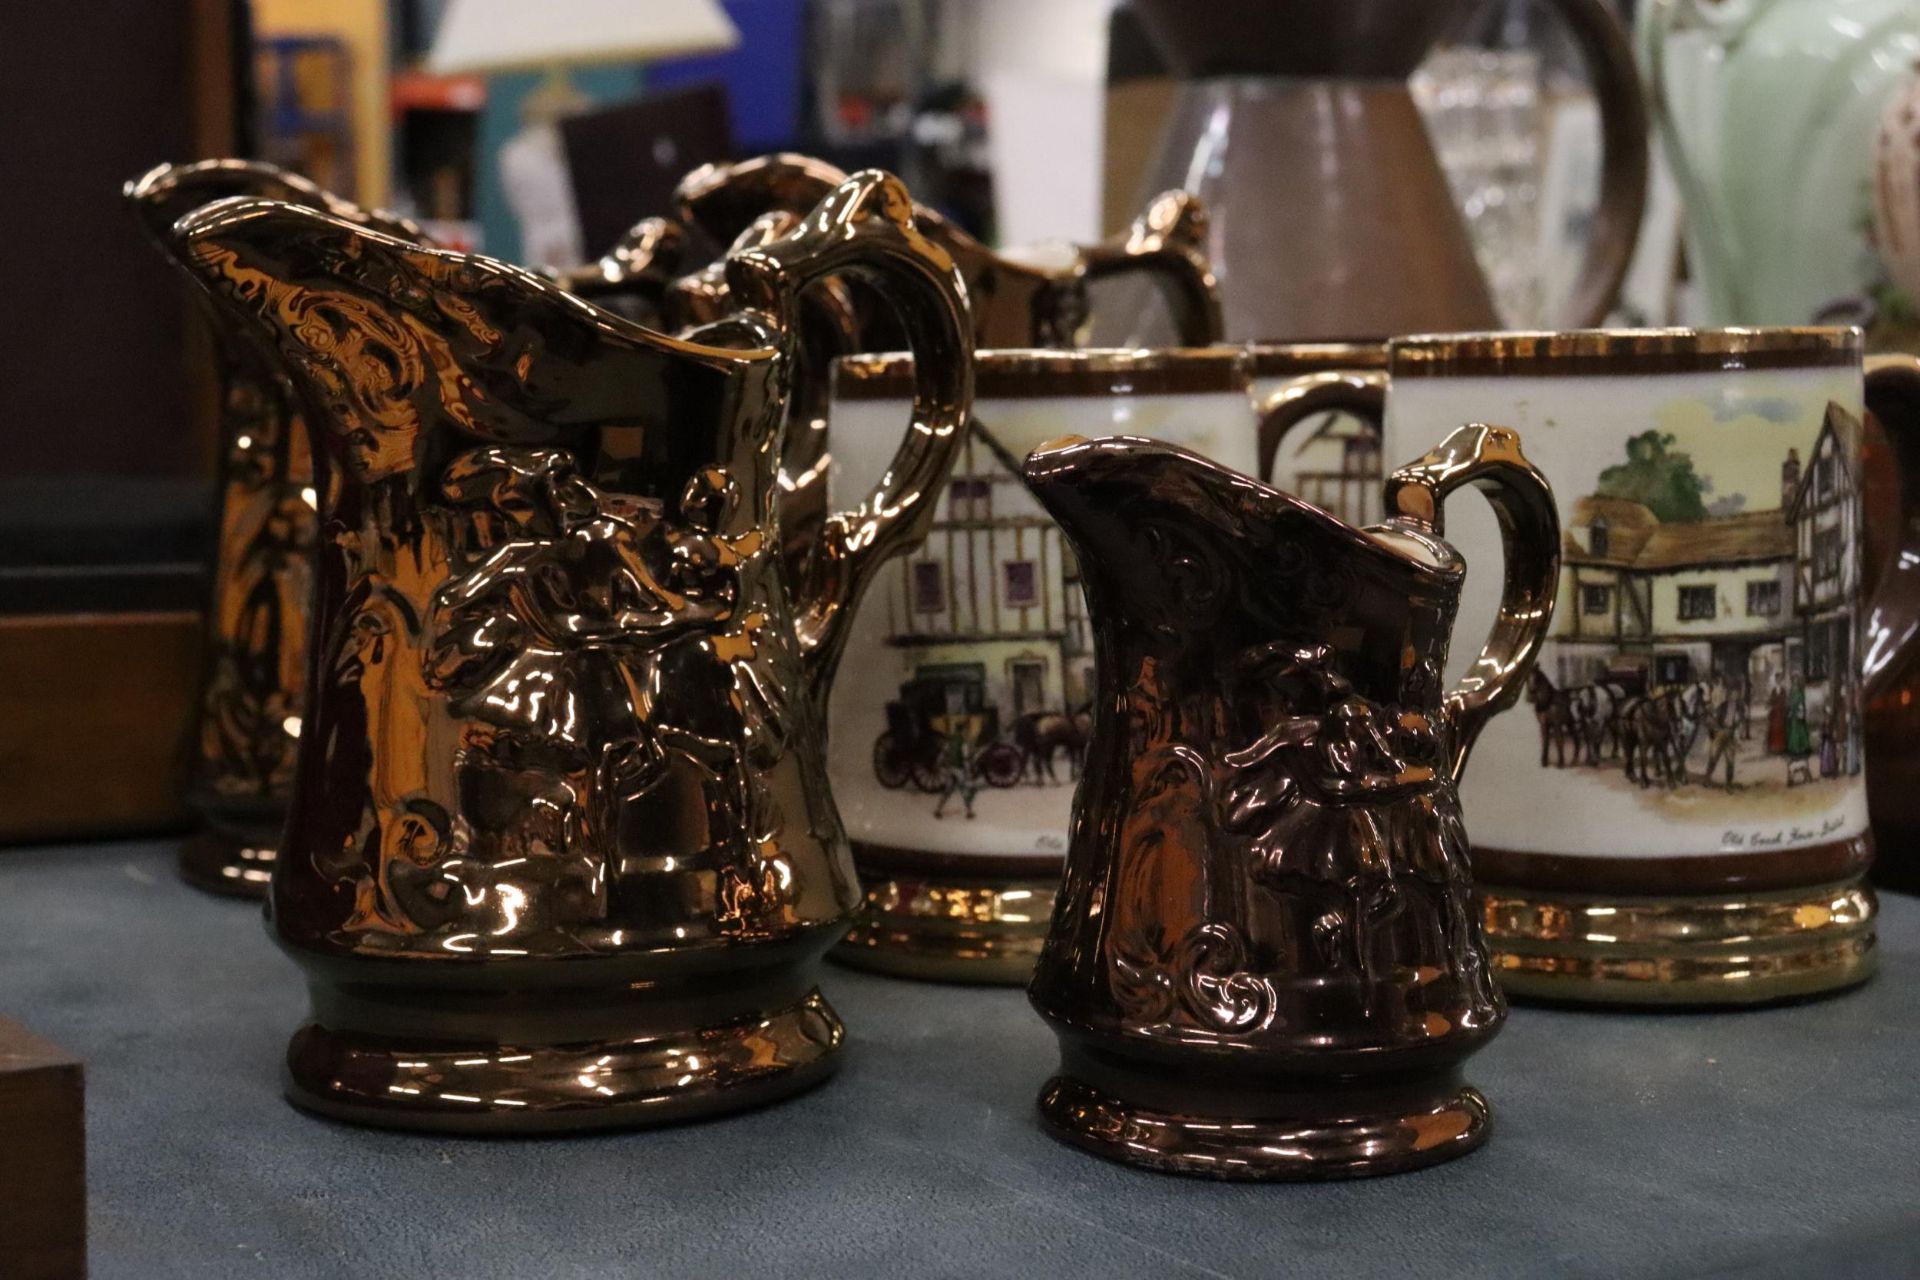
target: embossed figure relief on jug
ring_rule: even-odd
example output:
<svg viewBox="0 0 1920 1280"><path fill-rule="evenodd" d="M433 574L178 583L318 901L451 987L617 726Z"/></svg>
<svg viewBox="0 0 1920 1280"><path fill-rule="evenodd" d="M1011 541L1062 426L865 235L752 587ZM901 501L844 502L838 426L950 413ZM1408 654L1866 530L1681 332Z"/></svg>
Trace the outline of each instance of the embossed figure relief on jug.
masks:
<svg viewBox="0 0 1920 1280"><path fill-rule="evenodd" d="M851 611L878 565L919 538L969 409L971 370L963 289L949 256L914 230L906 191L884 174L851 177L787 236L728 260L735 316L679 340L652 333L503 262L425 249L319 213L269 201L223 200L175 224L172 248L225 312L271 341L293 377L312 429L321 512L308 699L290 817L269 903L275 937L308 974L314 1013L288 1049L288 1096L301 1106L359 1122L469 1132L528 1132L674 1120L768 1101L820 1080L836 1065L844 1031L812 975L860 900L844 834L827 788L817 709ZM776 461L794 392L797 294L829 274L864 277L897 306L918 361L912 420L889 473L860 506L828 518L804 583L790 583L778 552Z"/></svg>
<svg viewBox="0 0 1920 1280"><path fill-rule="evenodd" d="M220 461L218 534L207 618L207 655L193 768L192 801L205 826L182 845L181 874L204 889L249 896L265 895L291 789L305 679L307 628L317 503L305 427L294 393L274 356L245 328L207 306L219 399ZM290 202L409 240L426 242L420 228L404 218L359 208L284 170L256 161L216 160L184 165L160 165L127 184L124 195L149 234L162 246L175 219L216 199L245 195Z"/></svg>
<svg viewBox="0 0 1920 1280"><path fill-rule="evenodd" d="M1482 724L1517 698L1546 630L1558 570L1553 496L1507 430L1468 426L1387 482L1387 521L1364 530L1185 450L1132 438L1057 441L1028 458L1024 476L1078 551L1096 644L1094 724L1074 811L1065 878L1029 994L1060 1040L1061 1070L1041 1092L1041 1115L1056 1136L1110 1158L1161 1170L1230 1178L1348 1177L1413 1169L1470 1151L1486 1138L1487 1102L1461 1079L1461 1062L1495 1033L1504 1018L1475 908L1456 782ZM1469 482L1488 494L1507 533L1505 593L1491 640L1456 691L1441 682L1465 564L1439 535L1444 494Z"/></svg>
<svg viewBox="0 0 1920 1280"><path fill-rule="evenodd" d="M1920 7L1908 0L1648 0L1639 19L1638 45L1657 121L1686 206L1688 256L1701 287L1706 324L1789 325L1825 320L1870 323L1895 300L1870 234L1875 139L1881 115L1920 57Z"/></svg>

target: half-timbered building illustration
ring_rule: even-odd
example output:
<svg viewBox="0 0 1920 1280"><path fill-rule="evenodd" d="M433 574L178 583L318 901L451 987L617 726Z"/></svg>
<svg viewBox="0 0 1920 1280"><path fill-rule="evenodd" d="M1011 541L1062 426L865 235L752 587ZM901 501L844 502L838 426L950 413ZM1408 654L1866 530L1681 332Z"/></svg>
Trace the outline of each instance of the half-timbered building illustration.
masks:
<svg viewBox="0 0 1920 1280"><path fill-rule="evenodd" d="M1798 655L1794 667L1805 679L1811 714L1822 714L1826 699L1855 682L1853 602L1858 596L1859 556L1855 541L1860 524L1860 493L1856 463L1860 440L1860 422L1838 405L1829 404L1819 436L1791 496L1787 511L1794 544L1793 609Z"/></svg>
<svg viewBox="0 0 1920 1280"><path fill-rule="evenodd" d="M1563 574L1556 608L1550 671L1563 687L1606 680L1642 687L1715 680L1763 690L1785 671L1785 646L1793 627L1792 598L1793 531L1779 507L1663 523L1647 506L1629 500L1590 495L1577 501L1563 536Z"/></svg>
<svg viewBox="0 0 1920 1280"><path fill-rule="evenodd" d="M968 440L937 508L933 527L922 549L891 567L876 603L886 610L888 643L904 653L909 678L950 675L956 683L977 683L1004 723L1033 714L1082 708L1091 700L1091 639L1074 556L1058 528L1018 478L977 438Z"/></svg>
<svg viewBox="0 0 1920 1280"><path fill-rule="evenodd" d="M1733 786L1744 760L1785 756L1787 786L1859 772L1855 603L1859 596L1859 420L1830 402L1807 457L1789 447L1773 495L1738 494L1736 509L1694 519L1662 520L1647 503L1597 492L1577 499L1563 531L1562 572L1552 632L1528 693L1541 729L1541 764L1599 763L1617 753L1637 780L1687 781L1697 751L1708 755L1701 778Z"/></svg>

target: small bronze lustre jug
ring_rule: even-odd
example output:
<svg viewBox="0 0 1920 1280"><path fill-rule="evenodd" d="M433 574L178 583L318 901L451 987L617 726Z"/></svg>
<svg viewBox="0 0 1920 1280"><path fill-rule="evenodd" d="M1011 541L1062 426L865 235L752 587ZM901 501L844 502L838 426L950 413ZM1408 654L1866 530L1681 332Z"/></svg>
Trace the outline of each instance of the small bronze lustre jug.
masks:
<svg viewBox="0 0 1920 1280"><path fill-rule="evenodd" d="M525 271L483 257L428 250L323 214L263 200L223 200L176 223L173 249L220 305L273 343L306 405L321 501L310 685L290 817L269 897L273 932L309 977L314 1015L288 1049L288 1093L297 1104L348 1120L445 1131L530 1132L666 1121L768 1101L823 1078L836 1063L844 1030L814 982L818 958L844 934L859 897L845 837L828 791L817 710L849 613L879 563L922 537L972 397L964 292L949 256L916 232L899 182L873 172L848 179L786 237L733 255L727 267L737 315L681 341L639 327ZM776 463L793 393L795 299L812 279L858 274L901 307L919 374L911 426L886 477L860 508L830 518L804 585L790 589L778 551Z"/></svg>
<svg viewBox="0 0 1920 1280"><path fill-rule="evenodd" d="M1357 1176L1413 1169L1472 1150L1487 1136L1487 1102L1461 1079L1461 1062L1494 1034L1505 1016L1475 914L1456 780L1481 724L1517 697L1547 625L1557 573L1557 520L1551 493L1507 430L1474 425L1387 481L1387 522L1363 530L1189 452L1135 438L1054 441L1028 458L1024 477L1077 550L1094 636L1097 678L1091 744L1075 804L1065 876L1030 995L1061 1041L1061 1069L1041 1093L1042 1118L1056 1135L1109 1158L1156 1169L1226 1178L1296 1179ZM1493 636L1458 690L1443 695L1442 674L1465 565L1440 536L1444 494L1467 481L1486 491L1507 534L1505 593Z"/></svg>

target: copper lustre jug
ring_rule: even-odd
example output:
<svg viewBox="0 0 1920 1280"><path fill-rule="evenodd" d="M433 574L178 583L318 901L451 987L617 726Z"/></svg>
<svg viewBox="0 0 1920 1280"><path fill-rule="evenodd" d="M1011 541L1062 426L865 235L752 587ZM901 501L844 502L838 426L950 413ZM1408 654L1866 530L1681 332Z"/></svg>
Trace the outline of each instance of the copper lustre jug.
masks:
<svg viewBox="0 0 1920 1280"><path fill-rule="evenodd" d="M1039 1099L1044 1122L1059 1137L1109 1158L1166 1171L1251 1180L1344 1177L1404 1171L1466 1153L1486 1138L1488 1105L1461 1077L1461 1064L1504 1020L1475 909L1456 782L1482 724L1516 699L1545 632L1557 574L1557 519L1551 492L1505 429L1471 425L1387 481L1385 522L1362 530L1187 451L1133 438L1056 441L1028 458L1024 477L1076 549L1096 641L1095 719L1071 828L1066 873L1029 995L1060 1040L1062 1065ZM1491 638L1458 690L1440 687L1465 565L1440 535L1443 497L1465 482L1486 492L1507 534L1504 599Z"/></svg>
<svg viewBox="0 0 1920 1280"><path fill-rule="evenodd" d="M187 881L216 892L255 897L265 895L292 782L305 675L308 604L317 512L305 427L291 385L250 330L203 306L211 337L219 416L218 530L206 618L206 664L200 695L190 800L204 825L182 844L178 864ZM169 228L181 215L220 198L252 195L302 205L406 239L425 242L423 231L408 219L359 208L295 174L262 162L223 159L157 166L126 185L124 195L150 236L164 247Z"/></svg>
<svg viewBox="0 0 1920 1280"><path fill-rule="evenodd" d="M972 345L977 349L1077 347L1092 328L1089 286L1096 281L1133 276L1153 287L1178 346L1199 348L1219 341L1223 331L1217 283L1205 251L1209 224L1205 205L1185 191L1168 190L1152 198L1125 232L1095 245L1059 245L1050 261L1025 261L996 252L935 211L916 205L915 224L952 256L969 293ZM845 177L834 165L799 153L774 153L736 162L704 165L686 174L673 196L677 223L718 249L753 236L755 223L808 210ZM783 531L793 558L806 558L828 506L826 476L831 464L827 397L823 394L804 405L782 455ZM810 355L824 370L839 354L900 350L902 332L890 313L835 281L837 296L817 297L809 309ZM677 283L667 302L674 313L711 314L715 304L700 305L704 290L697 275ZM618 261L604 260L592 289L618 290L651 255L630 255ZM823 376L806 380L809 388L826 388ZM628 240L648 239L637 227Z"/></svg>
<svg viewBox="0 0 1920 1280"><path fill-rule="evenodd" d="M1062 245L1052 261L1029 261L995 252L934 210L916 206L915 216L925 233L952 253L969 290L975 345L982 348L1073 347L1084 339L1089 318L1088 282L1137 272L1162 292L1180 346L1203 346L1221 338L1221 311L1213 272L1204 251L1209 225L1204 204L1184 190L1170 189L1153 196L1126 232L1097 245ZM737 162L705 165L687 174L675 191L676 217L721 248L730 243L756 219L771 211L802 212L845 178L836 167L803 154L776 153ZM896 332L882 315L871 317L880 333Z"/></svg>
<svg viewBox="0 0 1920 1280"><path fill-rule="evenodd" d="M844 1029L813 980L819 958L845 931L859 897L843 831L827 787L817 709L851 609L878 565L919 537L969 408L971 370L963 289L948 255L916 232L899 182L871 172L847 180L785 237L728 261L735 316L679 340L643 329L504 262L422 248L313 211L248 199L212 204L175 224L174 250L222 307L272 341L301 393L313 434L321 519L308 700L290 817L268 903L275 937L308 975L314 1011L287 1054L288 1094L299 1106L362 1123L465 1132L535 1132L676 1120L761 1103L818 1082L836 1065ZM813 278L858 274L896 304L919 361L913 418L889 474L860 507L829 518L804 583L789 584L778 553L776 462L793 392L796 295Z"/></svg>

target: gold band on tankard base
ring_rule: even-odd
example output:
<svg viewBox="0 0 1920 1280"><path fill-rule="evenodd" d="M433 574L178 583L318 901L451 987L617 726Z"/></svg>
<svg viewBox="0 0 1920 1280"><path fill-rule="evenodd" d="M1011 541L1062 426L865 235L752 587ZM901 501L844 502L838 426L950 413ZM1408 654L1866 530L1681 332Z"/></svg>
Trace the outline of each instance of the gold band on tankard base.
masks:
<svg viewBox="0 0 1920 1280"><path fill-rule="evenodd" d="M1058 878L991 878L974 875L863 874L864 900L848 938L830 954L832 959L851 967L908 978L990 985L1023 986L1030 980L1052 913Z"/></svg>
<svg viewBox="0 0 1920 1280"><path fill-rule="evenodd" d="M1860 878L1816 887L1704 896L1592 895L1481 885L1480 892L1486 935L1497 979L1510 996L1526 999L1615 1004L1714 1005L1760 1003L1830 992L1863 983L1876 970L1875 897Z"/></svg>

